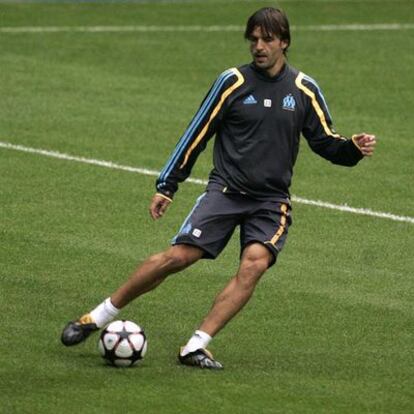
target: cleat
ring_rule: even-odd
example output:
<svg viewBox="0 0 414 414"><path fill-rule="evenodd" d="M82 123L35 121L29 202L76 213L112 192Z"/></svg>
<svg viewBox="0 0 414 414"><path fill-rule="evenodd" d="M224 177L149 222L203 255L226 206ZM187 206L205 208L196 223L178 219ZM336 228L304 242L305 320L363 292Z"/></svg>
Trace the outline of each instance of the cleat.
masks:
<svg viewBox="0 0 414 414"><path fill-rule="evenodd" d="M191 366L202 368L219 370L223 369L223 365L219 362L214 359L212 354L206 349L199 349L193 352L191 352L183 356L181 355L182 347L178 356L178 360L181 364Z"/></svg>
<svg viewBox="0 0 414 414"><path fill-rule="evenodd" d="M86 340L92 332L96 331L99 329L89 314L87 314L82 316L79 320L70 322L66 325L62 332L61 338L61 342L66 346L70 346L78 344Z"/></svg>

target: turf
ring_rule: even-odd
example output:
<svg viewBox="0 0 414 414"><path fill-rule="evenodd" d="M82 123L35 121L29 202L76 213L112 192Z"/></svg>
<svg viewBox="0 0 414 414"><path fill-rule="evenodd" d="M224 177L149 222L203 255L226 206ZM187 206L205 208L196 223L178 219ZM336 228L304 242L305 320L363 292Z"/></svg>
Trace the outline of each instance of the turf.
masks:
<svg viewBox="0 0 414 414"><path fill-rule="evenodd" d="M236 270L239 253L237 235L217 261L204 261L165 282L162 287L131 304L120 316L143 324L149 339L149 352L140 365L132 369L113 369L104 365L97 352L97 337L74 349L63 348L58 338L65 323L107 297L145 257L166 247L203 187L190 183L182 185L167 216L154 224L147 213L155 178L0 148L0 308L2 317L0 343L0 413L194 413L410 413L414 412L413 374L413 223L362 216L295 203L288 242L276 265L266 275L248 306L211 344L211 349L226 369L219 373L196 371L176 364L176 353L209 308L213 297ZM248 47L239 32L58 33L0 33L1 100L0 141L160 170L212 81L224 69L249 61ZM414 217L412 116L409 111L414 102L412 71L414 39L410 30L308 32L294 29L289 61L319 81L333 113L336 129L346 135L365 130L379 136L376 156L353 169L335 167L314 155L303 141L291 191L298 196ZM89 3L77 2L0 2L1 27L42 26L151 25L243 25L249 13L269 2L218 1ZM294 26L363 23L412 23L411 1L280 1ZM205 179L211 166L211 148L199 160L192 176Z"/></svg>

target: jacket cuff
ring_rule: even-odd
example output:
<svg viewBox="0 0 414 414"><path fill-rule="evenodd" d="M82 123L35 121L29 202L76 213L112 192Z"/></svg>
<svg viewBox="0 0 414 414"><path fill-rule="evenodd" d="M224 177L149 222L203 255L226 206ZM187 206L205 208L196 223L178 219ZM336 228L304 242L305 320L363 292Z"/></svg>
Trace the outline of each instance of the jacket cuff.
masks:
<svg viewBox="0 0 414 414"><path fill-rule="evenodd" d="M351 140L347 141L349 142L349 150L352 155L352 156L356 162L355 163L355 164L365 157L364 156L360 148L357 144L355 140L352 137Z"/></svg>
<svg viewBox="0 0 414 414"><path fill-rule="evenodd" d="M352 142L354 145L361 153L362 154L361 148L358 144L356 140L356 135L352 135L352 139L351 137Z"/></svg>
<svg viewBox="0 0 414 414"><path fill-rule="evenodd" d="M156 194L157 195L162 197L166 199L171 202L173 201L173 196L175 195L171 192L167 191L160 191L158 190Z"/></svg>

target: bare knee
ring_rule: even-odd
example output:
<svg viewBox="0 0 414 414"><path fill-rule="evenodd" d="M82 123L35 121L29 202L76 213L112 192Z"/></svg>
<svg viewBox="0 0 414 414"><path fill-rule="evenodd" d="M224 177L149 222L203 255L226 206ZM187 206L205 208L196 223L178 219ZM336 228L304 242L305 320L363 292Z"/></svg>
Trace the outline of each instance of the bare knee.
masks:
<svg viewBox="0 0 414 414"><path fill-rule="evenodd" d="M202 257L203 253L200 249L192 246L186 245L177 245L172 247L165 251L157 254L151 257L150 260L158 262L159 266L160 266L168 270L169 273L173 273L177 272L186 268L197 261Z"/></svg>
<svg viewBox="0 0 414 414"><path fill-rule="evenodd" d="M243 287L249 289L253 287L257 284L261 277L265 272L268 266L265 260L258 259L246 259L241 265L237 276L239 284Z"/></svg>
<svg viewBox="0 0 414 414"><path fill-rule="evenodd" d="M254 244L247 247L243 253L239 270L238 275L239 282L248 287L254 286L260 280L261 276L265 273L268 268L272 258L271 254L268 249L262 245L258 244Z"/></svg>
<svg viewBox="0 0 414 414"><path fill-rule="evenodd" d="M268 261L264 259L260 258L250 258L245 260L242 266L242 268L243 272L253 276L254 277L260 277L267 270L268 266Z"/></svg>

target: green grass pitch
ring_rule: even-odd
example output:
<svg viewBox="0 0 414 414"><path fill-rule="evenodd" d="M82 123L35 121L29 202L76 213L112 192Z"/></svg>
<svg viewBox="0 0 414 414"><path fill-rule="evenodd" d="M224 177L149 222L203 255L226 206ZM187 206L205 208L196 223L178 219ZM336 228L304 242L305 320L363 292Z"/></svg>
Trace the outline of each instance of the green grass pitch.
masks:
<svg viewBox="0 0 414 414"><path fill-rule="evenodd" d="M175 414L181 413L386 414L414 412L413 303L414 237L412 222L400 222L293 203L293 225L278 263L265 276L248 306L212 341L210 349L226 368L221 373L192 370L176 364L176 353L197 326L217 293L237 268L239 250L236 236L217 261L204 261L166 281L160 288L129 305L120 316L143 325L149 338L149 351L140 365L132 369L107 368L97 353L97 335L77 348L63 348L59 337L63 325L107 297L145 257L167 247L203 187L192 183L183 184L167 216L153 223L146 212L155 187L152 177L0 148L0 413L112 413ZM237 25L242 27L253 10L273 2L214 0L210 1L60 2L0 2L0 141L155 170L160 170L212 81L223 70L249 61L248 46L239 31L145 32L6 32L4 27ZM327 99L337 130L348 136L359 131L373 132L379 137L376 155L353 169L332 166L312 153L303 141L296 168L292 193L301 197L413 217L414 83L412 74L414 41L412 1L285 0L277 3L286 10L293 26L289 62L318 80ZM395 30L303 30L304 26L370 24L397 23ZM205 179L211 166L211 147L199 159L192 176Z"/></svg>

